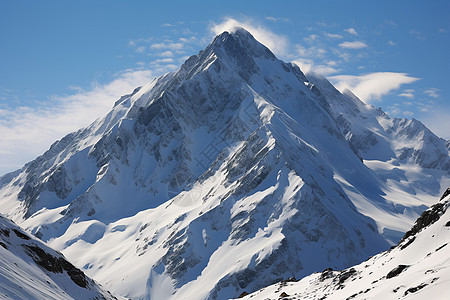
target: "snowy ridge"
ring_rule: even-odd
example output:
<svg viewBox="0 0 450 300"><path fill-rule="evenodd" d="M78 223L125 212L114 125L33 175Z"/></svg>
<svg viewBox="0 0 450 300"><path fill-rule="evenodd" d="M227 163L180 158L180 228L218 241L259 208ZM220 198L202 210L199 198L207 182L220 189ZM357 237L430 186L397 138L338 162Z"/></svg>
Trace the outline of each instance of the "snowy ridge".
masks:
<svg viewBox="0 0 450 300"><path fill-rule="evenodd" d="M347 93L341 94L323 78L303 74L298 67L281 61L243 29L217 36L209 46L187 60L177 72L167 74L119 99L109 113L92 124L55 142L48 151L20 170L0 178L0 211L63 254L90 276L117 294L136 299L223 299L238 296L244 290L253 291L291 276L299 278L328 267L342 269L358 263L397 242L423 210L431 204L448 179L448 152L445 143L415 121L395 121ZM404 148L398 146L401 137Z"/></svg>
<svg viewBox="0 0 450 300"><path fill-rule="evenodd" d="M117 298L99 286L92 280L84 275L82 271L76 268L71 264L59 253L51 249L35 238L31 237L16 225L2 216L0 216L0 299L117 299Z"/></svg>
<svg viewBox="0 0 450 300"><path fill-rule="evenodd" d="M381 298L386 299L443 299L450 282L450 263L449 256L445 254L450 243L450 192L450 187L440 201L422 214L415 223L411 230L407 232L399 244L389 250L374 256L362 263L342 271L335 271L327 269L320 273L315 273L298 281L291 279L265 288L246 296L242 295L241 299L377 299Z"/></svg>

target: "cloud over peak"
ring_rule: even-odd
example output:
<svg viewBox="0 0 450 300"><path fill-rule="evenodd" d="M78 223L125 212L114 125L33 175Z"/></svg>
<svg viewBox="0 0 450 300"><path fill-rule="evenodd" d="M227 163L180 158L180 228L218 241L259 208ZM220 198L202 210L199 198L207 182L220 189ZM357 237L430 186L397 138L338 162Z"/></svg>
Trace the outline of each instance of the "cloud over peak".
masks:
<svg viewBox="0 0 450 300"><path fill-rule="evenodd" d="M236 27L240 27L244 28L252 34L258 41L262 43L266 46L277 55L286 55L288 46L288 39L281 35L275 33L251 20L240 21L232 18L225 18L222 22L217 24L213 22L210 26L210 31L216 35L220 34L225 31L233 31Z"/></svg>
<svg viewBox="0 0 450 300"><path fill-rule="evenodd" d="M341 92L347 89L350 90L364 102L369 103L373 101L380 100L382 96L387 94L404 84L408 84L419 80L419 78L412 77L405 73L385 72L376 72L358 76L350 75L341 75L333 76L329 78Z"/></svg>

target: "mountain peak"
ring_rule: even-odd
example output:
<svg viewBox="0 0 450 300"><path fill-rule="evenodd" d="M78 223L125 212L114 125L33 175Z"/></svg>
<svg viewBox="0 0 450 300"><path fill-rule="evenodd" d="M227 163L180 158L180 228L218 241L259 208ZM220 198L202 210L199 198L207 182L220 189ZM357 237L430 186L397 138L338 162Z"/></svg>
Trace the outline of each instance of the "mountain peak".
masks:
<svg viewBox="0 0 450 300"><path fill-rule="evenodd" d="M209 45L216 50L221 48L228 55L234 56L241 55L245 54L254 57L264 57L274 59L275 55L265 46L254 38L254 37L250 32L245 29L241 27L235 27L229 31L225 31L222 33L216 36L212 43Z"/></svg>

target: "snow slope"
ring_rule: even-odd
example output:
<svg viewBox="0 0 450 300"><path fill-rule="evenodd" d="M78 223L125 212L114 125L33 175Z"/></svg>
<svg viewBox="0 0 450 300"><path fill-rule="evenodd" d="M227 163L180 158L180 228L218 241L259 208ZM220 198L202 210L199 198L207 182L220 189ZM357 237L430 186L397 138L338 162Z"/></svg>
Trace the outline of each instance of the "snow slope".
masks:
<svg viewBox="0 0 450 300"><path fill-rule="evenodd" d="M16 225L0 215L0 299L117 299L117 298L99 286L92 280L84 275L82 271L76 268L70 263L59 253L53 250L35 238L31 237Z"/></svg>
<svg viewBox="0 0 450 300"><path fill-rule="evenodd" d="M298 67L281 61L243 29L218 35L206 49L189 58L177 72L167 74L119 99L109 113L92 124L55 142L48 151L21 169L0 178L0 211L25 229L61 252L90 276L117 294L132 298L223 299L238 296L242 290L253 291L288 277L302 277L327 267L342 269L358 263L397 242L423 210L427 208L448 180L449 166L448 150L444 142L415 121L391 119L347 93L341 94L323 78L309 74L305 76Z"/></svg>
<svg viewBox="0 0 450 300"><path fill-rule="evenodd" d="M315 273L298 281L294 279L273 285L241 298L254 300L261 299L369 299L445 299L448 295L448 286L450 286L450 259L447 253L450 242L450 187L445 196L419 217L410 231L407 232L399 244L389 250L374 256L360 264L342 271L335 271L327 269L320 273Z"/></svg>

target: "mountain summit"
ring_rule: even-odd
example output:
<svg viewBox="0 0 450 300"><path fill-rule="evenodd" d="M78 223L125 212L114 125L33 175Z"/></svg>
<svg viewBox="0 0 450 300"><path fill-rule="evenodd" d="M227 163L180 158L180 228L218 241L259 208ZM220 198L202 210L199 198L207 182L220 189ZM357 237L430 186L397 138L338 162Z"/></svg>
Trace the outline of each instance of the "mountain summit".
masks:
<svg viewBox="0 0 450 300"><path fill-rule="evenodd" d="M61 251L87 274L117 294L132 298L177 299L222 299L239 296L244 289L249 292L291 276L298 278L328 267L342 269L357 263L397 242L421 212L433 202L433 196L441 192L440 181L448 176L450 165L445 142L416 120L392 119L380 110L364 104L352 94L340 94L325 78L312 74L304 75L296 65L282 62L245 30L240 28L218 35L210 45L186 61L177 72L164 75L120 98L109 113L86 128L70 134L53 144L47 152L17 171L0 178L0 211L56 249Z"/></svg>

